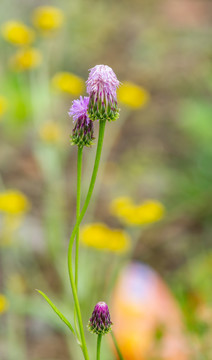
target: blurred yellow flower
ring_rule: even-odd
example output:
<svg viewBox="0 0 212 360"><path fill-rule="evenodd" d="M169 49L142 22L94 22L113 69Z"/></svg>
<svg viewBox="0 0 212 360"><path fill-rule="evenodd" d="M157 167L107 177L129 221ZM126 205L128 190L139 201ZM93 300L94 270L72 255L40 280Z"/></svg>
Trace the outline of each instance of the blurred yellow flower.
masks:
<svg viewBox="0 0 212 360"><path fill-rule="evenodd" d="M17 231L20 227L23 221L23 213L10 213L8 212L4 214L4 216L2 222L0 237L0 246L3 247L9 247L13 245L14 244L13 240L15 239L17 232Z"/></svg>
<svg viewBox="0 0 212 360"><path fill-rule="evenodd" d="M5 112L7 108L7 103L8 105L7 99L3 96L0 95L0 119L1 117Z"/></svg>
<svg viewBox="0 0 212 360"><path fill-rule="evenodd" d="M145 106L149 100L150 96L147 90L142 87L135 84L131 82L126 81L122 83L122 84L118 90L117 89L118 100L125 105L131 108L136 109Z"/></svg>
<svg viewBox="0 0 212 360"><path fill-rule="evenodd" d="M19 50L16 54L11 57L11 63L14 69L18 71L22 71L32 69L37 67L41 64L42 60L42 56L41 52L37 49L33 48L29 48L27 49L23 49Z"/></svg>
<svg viewBox="0 0 212 360"><path fill-rule="evenodd" d="M60 142L63 136L63 132L61 126L60 126L55 122L51 121L47 121L49 122L44 123L42 127L40 128L39 133L41 140L47 143L52 143L54 144Z"/></svg>
<svg viewBox="0 0 212 360"><path fill-rule="evenodd" d="M131 198L127 197L121 197L114 199L111 203L110 208L112 215L120 217L127 217L134 209L134 205Z"/></svg>
<svg viewBox="0 0 212 360"><path fill-rule="evenodd" d="M3 38L12 44L20 46L27 45L28 45L32 43L35 37L35 32L30 28L23 23L18 21L10 20L12 21L5 22L2 26L1 30Z"/></svg>
<svg viewBox="0 0 212 360"><path fill-rule="evenodd" d="M120 229L111 229L102 223L94 223L87 225L83 226L80 232L80 238L82 243L87 246L95 248L99 250L103 250L120 253L124 253L129 249L130 245L130 238L128 234L124 231Z"/></svg>
<svg viewBox="0 0 212 360"><path fill-rule="evenodd" d="M35 27L42 31L44 33L48 33L61 27L64 21L64 14L62 10L58 8L51 6L40 6L34 10L33 17L33 23Z"/></svg>
<svg viewBox="0 0 212 360"><path fill-rule="evenodd" d="M128 225L143 225L152 223L160 220L163 216L165 211L164 207L160 202L153 200L148 200L141 203L137 205L133 203L132 199L125 197L121 197L112 201L110 206L110 210L113 216L117 216L121 220Z"/></svg>
<svg viewBox="0 0 212 360"><path fill-rule="evenodd" d="M84 81L81 77L77 76L72 73L68 72L59 72L54 75L54 76L52 80L52 84L54 88L62 92L64 92L72 95L77 96L83 93L85 88Z"/></svg>
<svg viewBox="0 0 212 360"><path fill-rule="evenodd" d="M8 307L9 307L9 303L6 297L2 294L0 294L0 314L1 314L7 311Z"/></svg>
<svg viewBox="0 0 212 360"><path fill-rule="evenodd" d="M28 211L30 206L28 200L24 194L16 190L6 190L8 191L1 192L0 195L0 211L1 211L8 214L15 215L19 215L24 213Z"/></svg>

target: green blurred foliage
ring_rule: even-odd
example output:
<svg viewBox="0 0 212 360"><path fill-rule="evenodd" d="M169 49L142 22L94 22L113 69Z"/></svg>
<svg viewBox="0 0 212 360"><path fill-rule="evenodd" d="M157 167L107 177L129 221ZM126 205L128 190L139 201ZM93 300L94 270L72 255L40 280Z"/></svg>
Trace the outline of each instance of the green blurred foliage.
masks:
<svg viewBox="0 0 212 360"><path fill-rule="evenodd" d="M11 69L9 59L16 49L1 38L0 43L1 58L0 65L0 94L8 98L8 108L0 123L0 178L1 192L6 188L17 188L25 193L31 201L32 207L21 227L14 235L15 246L0 249L0 292L6 292L10 302L9 318L3 317L0 328L0 355L1 360L26 359L68 359L71 353L79 354L58 320L43 301L34 293L34 288L39 287L51 296L73 320L73 307L65 263L67 240L75 218L76 162L76 150L69 146L69 137L72 127L72 122L67 115L73 96L59 94L52 89L51 78L58 71L70 71L86 80L89 68L99 63L107 64L112 67L121 81L129 80L147 89L151 96L150 103L145 107L137 110L127 109L122 103L120 119L106 130L104 157L108 161L102 167L93 201L87 219L107 222L112 226L121 226L109 213L109 202L117 196L127 195L139 201L149 198L156 198L166 205L166 216L163 222L131 234L140 239L132 257L149 263L164 276L176 297L181 308L190 342L199 345L194 348L194 360L210 359L211 351L208 341L212 328L210 313L212 306L211 280L212 270L211 254L212 240L212 169L212 110L211 99L212 91L211 42L211 5L209 1L161 1L106 1L80 0L76 1L50 1L46 2L61 8L65 14L65 24L54 36L47 38L37 35L35 46L42 51L44 60L40 68L25 73L16 73ZM97 298L103 291L101 281L106 267L110 268L110 256L83 249L81 259L81 281L79 288L85 323ZM0 4L0 24L11 19L19 19L31 26L31 13L36 6L43 5L43 1L10 1L2 0ZM64 135L62 143L55 145L43 142L38 134L41 126L48 120L55 120L61 125ZM19 294L7 289L7 280L12 273L20 273L26 280L25 294ZM86 193L94 153L94 149L86 149L85 154L83 193ZM58 352L55 356L44 333L57 343ZM113 356L105 345L105 360ZM158 328L156 339L160 342L163 329ZM97 272L99 276L96 284L92 279ZM7 354L4 345L12 351ZM84 267L85 263L91 264L90 268ZM35 347L40 340L41 348ZM39 330L44 337L42 341Z"/></svg>

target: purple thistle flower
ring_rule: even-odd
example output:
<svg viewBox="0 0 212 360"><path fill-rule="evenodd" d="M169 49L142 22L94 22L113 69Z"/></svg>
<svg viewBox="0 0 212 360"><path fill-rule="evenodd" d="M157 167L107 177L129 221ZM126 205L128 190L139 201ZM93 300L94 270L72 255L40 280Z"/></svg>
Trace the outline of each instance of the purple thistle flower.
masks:
<svg viewBox="0 0 212 360"><path fill-rule="evenodd" d="M72 107L70 108L69 115L73 117L73 121L76 122L72 133L71 140L72 145L76 144L77 145L81 147L85 146L89 146L92 145L92 141L94 140L94 136L93 123L89 118L87 114L87 111L89 102L89 98L80 96L80 99L72 101Z"/></svg>
<svg viewBox="0 0 212 360"><path fill-rule="evenodd" d="M89 95L89 102L88 111L89 117L93 120L116 120L119 116L119 110L117 106L117 96L116 92L118 87L120 83L112 69L106 65L97 65L91 69L87 82L87 91Z"/></svg>
<svg viewBox="0 0 212 360"><path fill-rule="evenodd" d="M89 329L92 333L101 334L103 335L108 333L111 331L111 327L112 323L110 319L110 315L108 307L106 303L104 302L98 302L95 306L92 316L89 321L88 327Z"/></svg>

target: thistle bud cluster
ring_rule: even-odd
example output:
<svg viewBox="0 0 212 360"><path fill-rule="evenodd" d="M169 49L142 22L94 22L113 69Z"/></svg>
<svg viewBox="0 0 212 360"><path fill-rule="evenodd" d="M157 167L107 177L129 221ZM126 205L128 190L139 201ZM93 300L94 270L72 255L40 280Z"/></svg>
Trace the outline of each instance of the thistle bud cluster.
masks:
<svg viewBox="0 0 212 360"><path fill-rule="evenodd" d="M86 121L88 120L84 117L80 117L74 127L72 137L71 135L72 144L75 144L79 146L80 147L87 146L91 146L94 138L93 133L94 135L93 125L92 121Z"/></svg>
<svg viewBox="0 0 212 360"><path fill-rule="evenodd" d="M112 69L108 66L104 65L98 65L91 69L87 83L87 91L89 95L89 106L88 111L89 117L93 120L109 120L107 121L116 120L119 116L119 110L117 106L117 97L116 92L119 82L115 74Z"/></svg>
<svg viewBox="0 0 212 360"><path fill-rule="evenodd" d="M73 119L75 122L75 126L72 133L71 139L71 143L79 146L80 147L87 146L91 146L94 139L94 134L93 123L89 118L87 114L87 110L89 99L88 97L80 97L79 101L78 99L73 101L72 106L69 112L69 115L73 117Z"/></svg>
<svg viewBox="0 0 212 360"><path fill-rule="evenodd" d="M115 121L119 116L119 110L117 104L117 99L116 90L120 83L112 69L108 66L104 65L98 65L90 69L89 76L87 82L87 91L90 97L82 97L78 100L74 100L68 114L73 117L75 124L71 138L71 143L80 146L91 146L94 138L93 120L97 120L102 121L102 120Z"/></svg>
<svg viewBox="0 0 212 360"><path fill-rule="evenodd" d="M88 327L91 332L96 334L99 335L101 334L102 335L109 333L111 331L111 327L112 323L110 319L110 315L108 307L106 303L104 302L98 302L95 306L95 307L93 311L92 316L89 321Z"/></svg>

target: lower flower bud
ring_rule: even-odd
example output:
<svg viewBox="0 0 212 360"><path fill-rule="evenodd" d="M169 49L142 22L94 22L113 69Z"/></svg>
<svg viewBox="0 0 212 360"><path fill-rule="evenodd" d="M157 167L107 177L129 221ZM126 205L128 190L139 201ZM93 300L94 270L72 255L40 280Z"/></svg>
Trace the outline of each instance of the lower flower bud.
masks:
<svg viewBox="0 0 212 360"><path fill-rule="evenodd" d="M71 138L71 144L73 145L77 145L81 147L86 146L90 146L93 144L94 136L93 122L86 117L88 116L82 116L78 118L78 119L73 130Z"/></svg>
<svg viewBox="0 0 212 360"><path fill-rule="evenodd" d="M110 315L108 307L106 303L104 302L98 302L96 305L92 314L92 316L89 321L88 327L90 331L90 332L94 333L98 335L100 334L103 335L108 333L111 331L111 327L112 323L110 319Z"/></svg>

